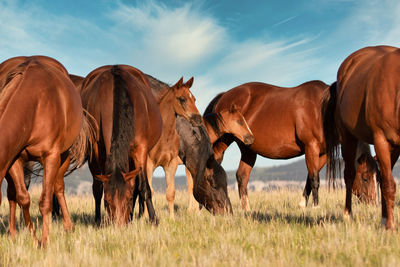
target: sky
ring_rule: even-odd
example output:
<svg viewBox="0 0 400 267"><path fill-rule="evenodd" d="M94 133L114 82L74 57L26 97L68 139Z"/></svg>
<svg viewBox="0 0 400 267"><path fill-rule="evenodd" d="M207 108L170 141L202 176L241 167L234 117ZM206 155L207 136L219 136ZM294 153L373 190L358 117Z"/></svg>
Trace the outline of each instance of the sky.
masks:
<svg viewBox="0 0 400 267"><path fill-rule="evenodd" d="M110 64L126 64L131 65L167 83L174 84L182 75L186 81L193 76L195 81L191 91L196 97L196 103L201 114L211 99L220 92L226 91L240 84L252 81L258 81L281 86L295 86L307 81L318 79L330 84L335 80L337 70L343 60L351 53L363 47L382 44L400 46L400 0L295 0L267 1L210 0L188 1L178 0L156 1L126 1L105 0L89 1L61 0L57 1L37 0L0 0L0 62L14 56L27 55L47 55L60 61L71 73L84 76L97 67ZM237 169L241 154L234 143L226 152L223 165L228 171ZM258 156L256 166L262 167L283 164L290 161L269 160ZM184 174L183 168L179 168L178 174ZM156 175L163 174L158 169Z"/></svg>

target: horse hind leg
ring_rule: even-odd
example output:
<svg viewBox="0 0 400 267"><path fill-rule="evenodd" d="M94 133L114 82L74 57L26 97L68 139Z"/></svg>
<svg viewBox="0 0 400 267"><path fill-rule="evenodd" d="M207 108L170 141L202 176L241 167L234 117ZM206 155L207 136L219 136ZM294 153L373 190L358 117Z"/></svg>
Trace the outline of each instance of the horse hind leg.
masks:
<svg viewBox="0 0 400 267"><path fill-rule="evenodd" d="M240 163L236 174L238 185L239 193L239 197L241 201L241 205L242 209L246 211L250 211L250 207L248 197L247 187L250 176L251 171L255 163L257 154L252 151L247 147L243 145L239 145L242 154Z"/></svg>
<svg viewBox="0 0 400 267"><path fill-rule="evenodd" d="M303 195L305 199L306 204L311 191L313 195L313 205L316 207L319 203L319 198L318 194L320 182L319 176L320 164L320 159L319 155L320 151L317 142L311 142L310 144L306 145L305 150L305 158L308 174L306 185Z"/></svg>
<svg viewBox="0 0 400 267"><path fill-rule="evenodd" d="M28 192L25 186L24 179L24 173L22 164L21 160L16 160L10 168L8 172L7 179L9 179L9 185L13 189L7 189L15 192L15 199L22 209L25 223L26 226L30 232L34 240L35 245L37 245L37 240L33 223L31 219L29 211L30 205L30 197ZM15 211L16 207L15 203L10 203L10 216L13 218L15 224ZM7 192L12 195L13 192ZM12 224L10 224L13 228Z"/></svg>
<svg viewBox="0 0 400 267"><path fill-rule="evenodd" d="M41 213L43 219L42 232L42 241L41 245L43 249L48 242L50 219L50 215L52 207L52 199L54 191L54 188L57 176L61 161L60 154L58 153L54 153L49 155L44 159L43 164L44 162L44 167L42 191L40 198L39 205L39 209Z"/></svg>
<svg viewBox="0 0 400 267"><path fill-rule="evenodd" d="M375 149L377 156L382 178L381 184L382 204L382 224L384 224L387 229L394 229L396 228L393 211L394 207L394 202L396 189L396 185L393 178L392 172L392 168L397 159L399 155L398 149L394 149L391 153L392 148L391 146L384 136L376 135L378 136L374 136L374 143Z"/></svg>
<svg viewBox="0 0 400 267"><path fill-rule="evenodd" d="M55 193L56 199L54 199L54 194L53 197L53 210L55 209L54 200L58 200L57 203L59 205L58 212L58 217L59 215L59 208L61 208L61 211L63 216L63 220L64 230L69 231L72 227L73 229L73 225L70 218L67 206L64 193L65 186L64 181L64 175L69 166L70 160L69 156L65 155L63 155L64 158L62 162L61 166L58 171L55 184Z"/></svg>
<svg viewBox="0 0 400 267"><path fill-rule="evenodd" d="M12 238L15 237L17 231L16 230L16 206L17 202L16 195L16 189L13 181L9 173L6 174L7 186L7 196L9 203L9 211L10 209L9 218L9 233Z"/></svg>
<svg viewBox="0 0 400 267"><path fill-rule="evenodd" d="M356 172L355 166L355 162L357 147L357 139L349 133L345 132L342 137L342 141L341 150L345 166L344 167L344 178L346 189L346 194L345 207L344 212L345 216L352 216L352 190L355 178Z"/></svg>

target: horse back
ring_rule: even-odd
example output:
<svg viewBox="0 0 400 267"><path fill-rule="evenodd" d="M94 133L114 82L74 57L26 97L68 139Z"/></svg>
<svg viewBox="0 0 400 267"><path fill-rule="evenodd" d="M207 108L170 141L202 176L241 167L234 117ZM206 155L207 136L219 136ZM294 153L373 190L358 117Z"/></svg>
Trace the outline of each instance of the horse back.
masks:
<svg viewBox="0 0 400 267"><path fill-rule="evenodd" d="M379 46L375 47L367 47L353 53L344 61L339 69L338 76L338 85L337 89L338 99L339 113L342 124L355 135L367 142L373 143L373 133L379 129L384 131L388 139L396 143L400 143L400 138L397 133L400 128L399 122L400 100L400 95L397 88L400 83L400 49L388 46Z"/></svg>

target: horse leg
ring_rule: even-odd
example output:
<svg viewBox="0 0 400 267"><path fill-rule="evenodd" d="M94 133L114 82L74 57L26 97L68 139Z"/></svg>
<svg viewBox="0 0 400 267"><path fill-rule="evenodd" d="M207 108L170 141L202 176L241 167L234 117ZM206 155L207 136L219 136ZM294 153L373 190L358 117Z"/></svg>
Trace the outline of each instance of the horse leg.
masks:
<svg viewBox="0 0 400 267"><path fill-rule="evenodd" d="M299 203L299 206L303 208L307 206L309 197L311 193L312 187L311 188L312 182L312 181L309 175L307 175L306 183L305 187L303 191L303 195L304 199ZM323 155L319 157L319 161L318 174L319 174L321 169L322 169L326 162L326 154L323 154Z"/></svg>
<svg viewBox="0 0 400 267"><path fill-rule="evenodd" d="M196 201L194 197L193 192L194 183L193 178L190 172L186 167L185 170L187 180L188 196L188 211L198 211L200 206L196 205Z"/></svg>
<svg viewBox="0 0 400 267"><path fill-rule="evenodd" d="M9 184L15 191L17 204L18 203L22 209L25 223L26 226L30 232L34 240L35 244L37 244L37 240L36 238L34 226L30 216L29 210L30 206L30 197L25 185L24 178L24 174L22 162L18 158L10 168L6 177L11 180ZM15 213L16 205L10 203L10 216L14 217L13 219L15 222ZM11 211L12 208L15 211Z"/></svg>
<svg viewBox="0 0 400 267"><path fill-rule="evenodd" d="M9 173L7 173L5 179L6 177L7 183L7 196L9 203L9 207L10 211L9 216L9 233L11 237L15 237L16 233L16 206L17 202L16 197L16 189L13 181Z"/></svg>
<svg viewBox="0 0 400 267"><path fill-rule="evenodd" d="M174 184L175 175L177 168L178 164L177 163L177 158L174 158L173 160L169 162L168 166L164 167L164 171L166 176L166 187L167 185L166 192L166 198L168 202L170 218L174 220L174 209L175 189L175 182Z"/></svg>
<svg viewBox="0 0 400 267"><path fill-rule="evenodd" d="M52 199L54 191L54 187L56 180L61 161L60 154L58 153L54 153L47 156L43 161L44 168L43 177L43 186L41 196L40 195L39 208L43 219L42 232L42 241L41 245L43 249L48 241L49 230L50 220L50 215L52 207Z"/></svg>
<svg viewBox="0 0 400 267"><path fill-rule="evenodd" d="M150 221L157 224L158 222L152 201L151 190L148 182L147 173L147 169L144 168L147 166L147 161L148 151L144 145L138 145L134 152L133 150L131 156L132 157L135 165L135 168L140 170L137 178L139 194L139 217L143 214L144 206L144 202L146 203L147 209L149 216Z"/></svg>
<svg viewBox="0 0 400 267"><path fill-rule="evenodd" d="M218 141L211 145L213 145L214 156L218 163L221 164L224 154L225 151L234 140L232 136L227 135L223 135Z"/></svg>
<svg viewBox="0 0 400 267"><path fill-rule="evenodd" d="M385 224L386 229L393 229L396 227L395 225L393 212L395 195L396 189L396 185L393 178L392 171L392 165L394 165L394 161L392 164L392 159L398 158L398 151L391 153L391 146L384 136L376 135L374 138L374 145L377 156L379 160L378 162L382 176L381 186L382 198L382 224Z"/></svg>
<svg viewBox="0 0 400 267"><path fill-rule="evenodd" d="M57 216L59 216L59 209L61 208L62 213L63 217L63 224L65 231L69 231L73 226L73 225L70 218L67 206L64 193L65 186L64 181L64 175L66 171L68 168L70 161L70 159L68 155L64 155L65 159L62 159L61 167L58 171L55 184L55 195L53 195L53 211L55 205L54 200L59 200L57 201L58 207L58 212Z"/></svg>
<svg viewBox="0 0 400 267"><path fill-rule="evenodd" d="M252 151L246 146L241 144L239 147L241 151L241 159L239 167L236 174L239 190L239 195L241 202L241 206L243 210L248 211L250 210L250 207L248 199L247 188L248 183L250 175L250 173L255 163L257 154Z"/></svg>
<svg viewBox="0 0 400 267"><path fill-rule="evenodd" d="M320 151L317 143L316 142L312 142L306 146L305 149L305 157L308 173L308 178L310 178L311 184L311 188L313 196L313 204L314 206L318 206L318 201L319 201L318 197L319 183L320 183L319 178L319 166L320 168L319 160L320 156L319 158Z"/></svg>
<svg viewBox="0 0 400 267"><path fill-rule="evenodd" d="M344 171L344 179L346 187L346 193L345 208L344 212L345 216L352 216L352 191L353 185L355 178L356 173L355 164L355 160L358 140L356 138L346 131L343 135L342 142L341 150L345 166Z"/></svg>
<svg viewBox="0 0 400 267"><path fill-rule="evenodd" d="M155 165L152 160L148 159L147 161L147 165L146 169L147 173L147 177L151 192L151 195L154 196L154 190L152 186L153 174L155 168L154 164ZM141 204L142 205L143 205L142 211L140 215L141 217L143 214L144 213L146 213L146 210L144 202L140 197L139 202L139 208ZM143 215L147 216L146 215L146 214Z"/></svg>
<svg viewBox="0 0 400 267"><path fill-rule="evenodd" d="M96 167L98 166L95 162L90 162L89 164L89 168L93 176L92 189L93 196L95 200L95 222L98 226L99 225L101 221L101 202L103 194L103 184L100 180L96 179L94 174L100 173L100 170Z"/></svg>

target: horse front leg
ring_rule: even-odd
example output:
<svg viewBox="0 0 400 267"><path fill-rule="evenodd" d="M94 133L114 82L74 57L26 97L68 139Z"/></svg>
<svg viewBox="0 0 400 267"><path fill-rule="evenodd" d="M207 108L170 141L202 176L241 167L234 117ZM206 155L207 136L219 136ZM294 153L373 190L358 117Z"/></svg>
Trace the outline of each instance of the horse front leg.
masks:
<svg viewBox="0 0 400 267"><path fill-rule="evenodd" d="M175 186L174 179L178 164L177 162L177 158L175 157L174 159L169 162L168 166L164 167L165 176L166 178L166 187L167 185L166 192L166 198L168 202L170 218L174 220L174 208L175 190Z"/></svg>
<svg viewBox="0 0 400 267"><path fill-rule="evenodd" d="M242 145L238 145L241 151L241 160L236 174L238 185L239 193L239 197L241 201L241 206L244 211L250 211L250 207L248 197L247 187L250 176L251 171L254 166L256 159L257 154L250 150L247 146Z"/></svg>
<svg viewBox="0 0 400 267"><path fill-rule="evenodd" d="M194 197L193 190L194 184L193 177L189 170L186 167L185 170L187 180L188 198L188 211L190 212L197 211L201 210L199 209L199 205L197 202Z"/></svg>

